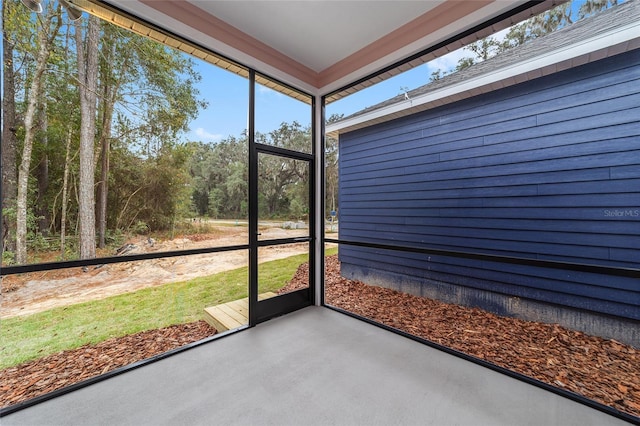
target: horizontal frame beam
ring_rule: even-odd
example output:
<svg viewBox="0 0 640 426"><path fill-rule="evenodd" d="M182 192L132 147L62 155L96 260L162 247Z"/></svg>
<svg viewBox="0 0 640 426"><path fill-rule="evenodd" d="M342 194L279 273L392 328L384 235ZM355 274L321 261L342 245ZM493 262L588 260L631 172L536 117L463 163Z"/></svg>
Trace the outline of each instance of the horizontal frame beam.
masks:
<svg viewBox="0 0 640 426"><path fill-rule="evenodd" d="M55 262L42 263L3 267L0 270L0 276L4 276L41 271L54 270L69 268L109 264L136 261L158 259L192 255L216 253L229 251L246 250L250 249L247 243L246 245L240 245L217 247L171 251L131 255L125 256L115 256L89 259Z"/></svg>
<svg viewBox="0 0 640 426"><path fill-rule="evenodd" d="M324 242L349 245L368 248L373 248L434 255L439 255L460 258L514 264L539 267L593 273L634 278L640 278L640 269L634 268L613 267L609 266L556 261L498 255L486 254L475 252L466 252L429 248L403 246L375 243L362 242L338 239L325 238Z"/></svg>

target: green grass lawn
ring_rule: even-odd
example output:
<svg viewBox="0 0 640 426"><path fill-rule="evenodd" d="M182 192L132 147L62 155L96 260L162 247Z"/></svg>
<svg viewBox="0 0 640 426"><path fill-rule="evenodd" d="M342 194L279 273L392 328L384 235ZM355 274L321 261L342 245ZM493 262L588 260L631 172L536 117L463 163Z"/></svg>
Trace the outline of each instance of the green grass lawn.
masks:
<svg viewBox="0 0 640 426"><path fill-rule="evenodd" d="M76 348L89 343L97 343L108 339L166 326L191 322L203 319L203 308L247 297L248 293L248 269L244 267L206 277L149 288L96 301L82 303L54 309L32 315L0 320L0 369L2 369L64 350ZM308 256L304 254L260 264L260 292L276 291L290 280L300 264L306 261ZM326 254L334 254L338 249L329 249Z"/></svg>

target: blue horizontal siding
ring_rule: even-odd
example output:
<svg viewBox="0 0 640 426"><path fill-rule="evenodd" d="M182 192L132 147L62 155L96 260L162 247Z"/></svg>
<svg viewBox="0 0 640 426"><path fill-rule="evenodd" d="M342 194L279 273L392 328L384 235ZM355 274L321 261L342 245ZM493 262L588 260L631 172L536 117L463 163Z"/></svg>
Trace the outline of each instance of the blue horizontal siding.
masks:
<svg viewBox="0 0 640 426"><path fill-rule="evenodd" d="M640 227L630 228L625 222L605 222L593 220L564 220L560 219L550 220L541 219L537 220L524 219L514 214L506 216L509 220L504 220L504 216L499 218L495 217L487 218L483 216L477 217L471 222L468 217L454 217L450 215L428 216L423 215L417 216L394 216L390 215L380 216L373 212L364 211L359 215L341 215L341 220L357 222L359 227L365 227L369 228L374 226L387 229L391 226L431 226L446 229L451 228L455 229L476 228L484 229L546 231L596 234L598 233L640 236Z"/></svg>
<svg viewBox="0 0 640 426"><path fill-rule="evenodd" d="M553 286L548 285L544 288L551 288L566 289L566 284L573 284L577 280L582 283L605 289L618 289L632 292L638 289L636 285L624 277L616 276L611 276L604 281L602 275L588 272L566 271L559 278L555 270L511 264L465 259L439 255L431 255L411 253L404 253L387 250L358 247L351 251L342 253L341 257L348 261L358 259L362 263L366 263L370 268L375 266L374 258L380 258L382 263L393 265L396 271L412 273L416 276L428 276L429 271L436 271L454 273L464 272L463 277L467 277L480 273L476 269L517 275L533 279L542 278L553 280ZM605 298L615 297L615 294L605 293ZM424 268L425 263L428 264L428 268Z"/></svg>
<svg viewBox="0 0 640 426"><path fill-rule="evenodd" d="M452 133L479 129L482 134L488 134L486 130L481 129L486 124L495 124L491 129L495 129L497 125L514 121L514 113L519 113L520 109L516 103L519 99L512 99L503 112L499 111L495 115L487 114L486 105L481 108L482 115L475 117L468 117L464 120L453 122L446 127L438 125L440 120L434 119L403 124L406 119L396 120L401 122L400 126L394 122L384 124L392 127L388 129L380 129L376 126L376 131L371 133L366 132L368 128L357 132L363 132L362 137L368 138L367 142L357 142L345 149L344 154L363 152L363 157L376 154L377 142L384 146L390 141L394 141L398 152L405 150L419 148L445 142L449 140L460 140L465 138L460 136L468 134L474 137L480 134L475 132L459 133ZM621 110L628 109L629 105L637 107L637 99L640 88L640 79L617 85L621 94L617 103L615 99L607 103L609 109L603 110L608 113ZM550 109L543 114L530 112L524 118L535 118L536 122L545 120L550 121L550 117L559 117L562 111ZM593 101L583 104L584 107L582 113L590 116L597 115L598 102ZM416 128L434 126L438 128L420 131ZM428 141L420 140L424 136L431 136ZM540 107L540 104L534 104L530 108ZM498 127L499 134L506 129ZM584 95L590 95L594 92L588 92Z"/></svg>
<svg viewBox="0 0 640 426"><path fill-rule="evenodd" d="M374 126L341 135L339 161L340 239L352 240L624 267L640 268L640 49L584 66ZM420 255L341 246L340 261L357 269L393 273L464 286L640 320L640 283L635 279L468 260Z"/></svg>
<svg viewBox="0 0 640 426"><path fill-rule="evenodd" d="M629 233L619 233L615 234L611 232L597 234L592 232L578 232L574 229L566 228L562 231L526 230L512 226L510 230L505 227L481 228L481 223L474 226L455 227L427 226L412 224L399 225L360 223L351 228L350 232L354 234L363 231L375 232L377 237L382 239L403 238L417 240L421 242L428 236L431 242L453 240L453 238L471 238L479 240L479 246L483 247L484 241L495 241L494 245L501 241L533 244L527 244L528 251L532 253L540 253L540 245L547 243L554 252L565 246L584 246L588 248L596 245L611 248L619 248L640 250L640 239L636 230ZM402 234L409 234L404 238Z"/></svg>
<svg viewBox="0 0 640 426"><path fill-rule="evenodd" d="M543 138L522 138L512 142L494 146L483 146L476 148L477 143L462 150L433 152L434 147L405 153L394 152L374 157L366 157L356 161L357 157L353 156L351 160L345 159L339 170L349 174L370 170L372 165L376 165L376 170L380 171L380 177L385 177L388 173L393 175L427 171L432 172L442 171L463 170L473 167L484 167L494 165L505 165L556 159L563 160L597 153L602 154L614 154L627 151L634 146L638 128L637 122L621 126L610 126L589 131L574 132L569 134L553 134ZM396 163L400 160L414 160L414 164L401 170ZM415 165L416 157L420 157L420 163ZM348 176L363 179L362 175ZM583 164L581 168L589 168L589 164ZM442 150L448 147L436 146ZM636 116L640 116L639 108ZM615 162L614 165L624 165ZM430 166L425 168L426 163Z"/></svg>
<svg viewBox="0 0 640 426"><path fill-rule="evenodd" d="M596 221L603 226L607 227L611 226L611 230L615 232L635 234L638 227L630 227L623 222L628 221L636 221L633 216L624 216L614 221L602 221L610 209L596 208L583 208L577 209L569 207L562 208L492 208L491 217L497 220L501 220L502 227L517 226L517 221L527 219L543 221L544 226L552 226L551 222L558 222L558 226L562 226L562 221L569 220L573 223L577 221ZM481 224L477 221L488 216L485 208L467 208L463 209L445 208L426 209L422 208L398 208L391 206L387 208L372 209L368 208L348 208L340 216L346 221L370 221L374 220L378 223L384 223L404 218L419 218L440 217L453 220L458 219L471 219L474 226ZM620 227L624 227L625 231L619 231ZM373 215L376 219L368 218Z"/></svg>

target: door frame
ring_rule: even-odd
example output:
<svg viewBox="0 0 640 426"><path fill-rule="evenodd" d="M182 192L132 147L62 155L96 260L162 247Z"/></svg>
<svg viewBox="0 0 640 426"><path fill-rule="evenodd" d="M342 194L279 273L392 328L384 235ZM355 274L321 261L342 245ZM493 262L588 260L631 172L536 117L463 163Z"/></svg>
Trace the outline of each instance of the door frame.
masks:
<svg viewBox="0 0 640 426"><path fill-rule="evenodd" d="M248 119L249 169L249 228L249 326L254 326L269 319L315 304L316 270L315 264L316 252L316 168L315 155L316 149L315 124L315 98L312 97L311 112L311 153L304 153L278 147L255 142L255 71L250 70L249 77L249 115ZM259 218L258 199L258 164L260 154L267 154L307 162L309 167L309 229L308 237L297 237L272 240L258 240L259 233L258 222ZM258 252L260 247L296 243L303 241L308 242L309 252L309 288L299 290L260 301L258 299L259 286L258 282L259 276L258 271L259 265Z"/></svg>

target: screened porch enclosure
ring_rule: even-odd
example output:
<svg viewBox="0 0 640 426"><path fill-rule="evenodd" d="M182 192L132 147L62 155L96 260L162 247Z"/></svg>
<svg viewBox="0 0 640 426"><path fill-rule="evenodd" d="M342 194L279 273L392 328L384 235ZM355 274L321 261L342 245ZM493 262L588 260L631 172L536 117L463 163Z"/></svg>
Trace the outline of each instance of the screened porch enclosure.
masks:
<svg viewBox="0 0 640 426"><path fill-rule="evenodd" d="M4 395L9 395L0 408L3 424L135 423L140 424L611 424L640 423L640 373L636 361L640 344L639 190L640 124L638 0L631 1L612 32L583 24L583 37L557 35L560 57L543 49L544 63L511 64L500 80L475 76L436 80L437 90L401 86L387 100L375 97L449 53L546 13L565 2L515 1L235 2L119 0L12 0L11 5L37 35L50 22L60 22L59 45L73 50L91 25L99 21L102 54L109 42L149 69L148 79L130 83L131 94L151 83L170 81L163 63L146 60L148 52L161 52L187 65L166 88L157 117L189 112L175 97L197 80L204 119L179 140L126 127L164 128L131 112L131 105L148 106L142 98L124 98L116 120L122 138L96 138L96 206L112 205L95 223L106 244L93 257L82 254L79 213L62 214L62 181L80 181L73 150L80 147L81 115L64 123L49 91L39 113L53 124L39 129L53 145L50 159L67 158L68 171L56 166L51 195L53 250L38 237L28 240L26 258L3 256L2 322ZM39 206L45 190L34 173L27 201ZM68 58L54 47L49 67L59 72ZM104 81L119 74L100 55ZM377 100L357 108L358 96L369 93ZM223 135L229 122L241 123L234 134ZM574 50L567 42L575 38L586 45ZM78 195L69 204L79 210L84 198ZM68 97L81 89L72 78ZM30 58L25 46L13 53Z"/></svg>

